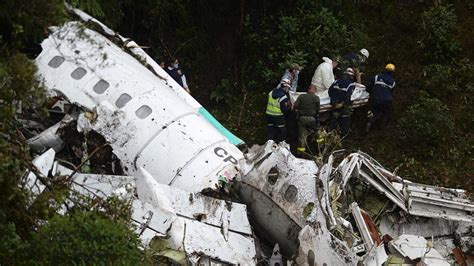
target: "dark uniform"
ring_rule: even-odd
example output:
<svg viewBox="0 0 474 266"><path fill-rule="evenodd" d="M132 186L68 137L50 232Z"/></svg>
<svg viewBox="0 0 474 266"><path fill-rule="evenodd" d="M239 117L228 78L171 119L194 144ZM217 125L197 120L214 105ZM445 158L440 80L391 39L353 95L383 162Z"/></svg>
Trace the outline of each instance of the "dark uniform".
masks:
<svg viewBox="0 0 474 266"><path fill-rule="evenodd" d="M165 70L182 88L184 84L182 78L183 74L179 67L178 68L166 67Z"/></svg>
<svg viewBox="0 0 474 266"><path fill-rule="evenodd" d="M306 150L307 142L307 138L310 132L317 132L319 125L319 119L320 99L316 94L312 93L308 93L306 94L300 95L294 104L294 108L297 110L299 115L298 120L298 131L299 135L297 152L303 152Z"/></svg>
<svg viewBox="0 0 474 266"><path fill-rule="evenodd" d="M269 92L268 96L268 100L266 112L267 128L268 139L274 140L276 142L282 141L286 139L286 131L285 118L284 114L289 111L288 106L289 99L288 98L285 91L280 87L273 90Z"/></svg>
<svg viewBox="0 0 474 266"><path fill-rule="evenodd" d="M395 86L395 81L391 72L386 71L376 76L368 83L367 87L367 91L370 95L370 99L371 115L369 112L369 121L367 127L367 131L369 131L371 126L378 121L380 121L380 124L383 128L391 118L392 114L392 96Z"/></svg>
<svg viewBox="0 0 474 266"><path fill-rule="evenodd" d="M339 127L342 135L344 136L348 134L350 125L350 117L352 113L352 107L351 96L356 86L356 84L353 80L351 76L344 75L344 77L335 81L330 87L328 92L330 97L330 102L333 108L332 113L330 125L330 129L333 130Z"/></svg>

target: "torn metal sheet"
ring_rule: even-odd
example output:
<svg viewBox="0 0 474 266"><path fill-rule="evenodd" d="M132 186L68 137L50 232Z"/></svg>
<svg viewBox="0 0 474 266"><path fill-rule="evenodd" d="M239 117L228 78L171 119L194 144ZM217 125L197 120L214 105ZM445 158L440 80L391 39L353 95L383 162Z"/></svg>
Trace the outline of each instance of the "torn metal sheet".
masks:
<svg viewBox="0 0 474 266"><path fill-rule="evenodd" d="M51 147L49 150L48 150L40 156L36 157L32 162L39 172L43 177L47 177L48 176L48 172L52 169L56 153Z"/></svg>
<svg viewBox="0 0 474 266"><path fill-rule="evenodd" d="M375 243L371 236L370 232L365 222L360 209L356 202L355 202L351 204L351 208L352 214L356 222L357 226L362 238L363 239L366 246L366 250L371 250Z"/></svg>
<svg viewBox="0 0 474 266"><path fill-rule="evenodd" d="M39 134L31 138L27 141L30 148L37 152L41 153L45 151L50 148L54 148L54 151L58 152L64 147L64 143L60 137L57 133L60 128L64 125L72 121L73 119L70 115L66 115L61 121L50 127Z"/></svg>
<svg viewBox="0 0 474 266"><path fill-rule="evenodd" d="M187 254L204 254L207 256L220 261L235 264L250 265L255 264L255 248L253 238L236 233L230 232L227 240L222 236L220 228L208 225L192 220L187 220L185 223L185 230L183 244Z"/></svg>
<svg viewBox="0 0 474 266"><path fill-rule="evenodd" d="M338 168L338 170L341 174L342 178L342 182L341 183L342 187L345 187L348 181L351 177L355 177L358 176L360 170L360 166L361 162L358 154L353 153L345 158L344 159L340 164Z"/></svg>
<svg viewBox="0 0 474 266"><path fill-rule="evenodd" d="M381 218L379 228L382 235L386 235L387 234L393 236L405 234L417 235L425 237L430 237L434 235L445 236L454 234L458 230L463 233L468 233L470 226L474 226L472 223L462 222L437 218L412 217L408 220L399 220L386 215Z"/></svg>
<svg viewBox="0 0 474 266"><path fill-rule="evenodd" d="M32 160L32 164L37 170L41 177L46 178L48 177L49 171L53 168L56 152L51 148L39 156ZM29 172L26 176L25 185L34 195L38 195L43 192L46 187L38 178L35 173Z"/></svg>
<svg viewBox="0 0 474 266"><path fill-rule="evenodd" d="M344 243L335 237L324 227L318 223L316 227L314 227L307 225L301 230L298 238L300 243L295 261L297 265L311 265L311 261L316 265L357 265L358 258Z"/></svg>
<svg viewBox="0 0 474 266"><path fill-rule="evenodd" d="M428 265L450 265L440 254L437 250L433 248L431 244L424 238L419 236L407 235L401 235L396 239L392 240L389 244L389 248L393 248L395 250L403 257L405 257L412 261L419 259L423 262Z"/></svg>
<svg viewBox="0 0 474 266"><path fill-rule="evenodd" d="M408 210L410 214L419 216L432 217L437 217L452 220L464 221L474 223L474 204L461 193L457 190L429 186L421 184L409 183L410 184L405 184L404 191L408 198Z"/></svg>
<svg viewBox="0 0 474 266"><path fill-rule="evenodd" d="M194 193L157 183L146 171L142 171L142 176L138 179L137 186L137 191L140 199L145 202L153 203L157 206L182 217L195 220L218 227L227 224L229 230L247 235L252 235L252 231L247 216L247 210L245 205L216 199L201 195L200 193Z"/></svg>
<svg viewBox="0 0 474 266"><path fill-rule="evenodd" d="M274 247L272 253L272 254L269 260L269 266L279 266L283 265L283 260L282 256L280 252L279 244L277 242Z"/></svg>
<svg viewBox="0 0 474 266"><path fill-rule="evenodd" d="M322 167L320 172L319 173L319 179L323 186L321 201L322 210L325 212L328 217L331 227L332 228L336 227L337 222L335 217L333 211L331 204L330 193L329 178L332 172L333 155L332 157L332 154L329 158L327 163Z"/></svg>
<svg viewBox="0 0 474 266"><path fill-rule="evenodd" d="M198 193L193 193L159 183L145 170L141 169L141 174L136 177L87 174L76 173L73 177L72 189L78 193L104 199L111 196L117 196L121 198L128 198L132 200L132 220L137 227L137 232L145 245L153 245L156 237L166 239L167 249L185 252L189 257L196 254L200 256L204 255L210 258L223 262L235 264L254 264L255 246L250 225L247 216L246 206L241 204L228 202L204 196ZM139 197L135 198L135 188ZM66 173L62 167L62 173Z"/></svg>
<svg viewBox="0 0 474 266"><path fill-rule="evenodd" d="M385 250L385 248L383 244L379 245L374 245L371 249L367 256L365 257L363 261L363 265L368 266L375 266L384 265L388 258L388 256Z"/></svg>
<svg viewBox="0 0 474 266"><path fill-rule="evenodd" d="M404 200L405 198L402 193L394 188L392 184L377 168L369 159L363 158L362 160L363 164L367 167L374 176L377 177L381 184L384 188L389 190L392 194L400 200Z"/></svg>
<svg viewBox="0 0 474 266"><path fill-rule="evenodd" d="M245 169L240 192L241 196L259 225L262 232L267 232L265 235L271 243L279 243L282 254L289 256L296 252L298 233L305 224L306 218L309 214L307 206L313 206L317 204L316 187L316 177L319 169L314 162L297 158L292 155L287 144L283 143L277 145L270 141L264 146L251 148L246 155L249 159L241 169ZM305 216L305 207L308 212Z"/></svg>
<svg viewBox="0 0 474 266"><path fill-rule="evenodd" d="M474 222L474 204L468 199L464 190L443 188L414 183L404 179L389 172L367 155L363 153L355 153L348 156L341 162L337 169L341 173L342 181L338 193L341 193L350 178L358 177L368 183L382 193L402 210L412 215L470 222Z"/></svg>
<svg viewBox="0 0 474 266"><path fill-rule="evenodd" d="M383 194L388 198L400 208L405 211L407 211L405 204L407 203L394 195L387 189L375 180L362 170L360 172L360 177L364 178L367 182Z"/></svg>

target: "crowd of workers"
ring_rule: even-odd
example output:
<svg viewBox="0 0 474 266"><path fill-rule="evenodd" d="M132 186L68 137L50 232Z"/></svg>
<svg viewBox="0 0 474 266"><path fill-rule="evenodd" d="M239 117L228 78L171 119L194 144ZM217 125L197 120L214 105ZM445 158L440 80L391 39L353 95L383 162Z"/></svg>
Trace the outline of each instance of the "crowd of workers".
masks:
<svg viewBox="0 0 474 266"><path fill-rule="evenodd" d="M268 101L266 110L267 132L269 139L279 142L287 139L287 128L297 129L298 137L297 152L304 154L308 145L307 140L311 134L315 134L315 139L319 142L324 140L317 137L320 126L320 99L318 95L328 95L330 100L330 115L327 129L336 131L343 137L349 133L352 111L352 104L351 97L358 84L362 84L361 78L370 52L366 48L359 51L346 54L342 58L336 57L331 58L323 57L323 62L317 66L306 94L299 95L293 104L289 94L297 91L300 66L294 63L286 70L277 86L268 93ZM393 75L396 67L390 63L385 65L384 70L379 74L369 79L365 84L365 88L369 95L369 110L367 114L367 120L366 132L370 131L371 127L376 123L383 127L388 123L392 114L392 96L395 85ZM166 66L164 61L160 62L160 66L180 85L190 94L190 91L184 74L180 68L178 58L172 58Z"/></svg>
<svg viewBox="0 0 474 266"><path fill-rule="evenodd" d="M290 100L290 92L296 92L298 84L298 76L301 68L296 64L292 64L284 73L278 85L268 95L268 101L266 115L268 138L278 142L286 140L289 121L293 118L297 120L298 140L297 153L304 154L306 150L308 136L314 133L318 142L322 139L317 138L320 122L319 116L320 110L320 99L318 95L328 94L331 108L328 129L337 131L343 137L349 133L352 110L352 104L351 97L358 84L362 84L361 77L370 52L366 49L362 49L356 53L349 53L340 58L336 57L332 58L323 57L323 61L316 69L306 94L300 94L293 104ZM395 85L393 75L396 67L390 63L385 65L383 71L366 82L365 87L370 96L369 101L370 110L367 114L368 120L366 129L367 133L375 123L379 123L382 128L388 123L392 114L392 96Z"/></svg>

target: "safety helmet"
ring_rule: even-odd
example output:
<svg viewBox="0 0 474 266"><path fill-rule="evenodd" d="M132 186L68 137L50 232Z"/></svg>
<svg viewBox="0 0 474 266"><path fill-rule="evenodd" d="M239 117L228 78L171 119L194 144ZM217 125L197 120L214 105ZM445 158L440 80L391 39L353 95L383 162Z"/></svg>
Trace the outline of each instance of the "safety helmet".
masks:
<svg viewBox="0 0 474 266"><path fill-rule="evenodd" d="M395 72L395 68L396 69L394 64L390 63L385 66L385 70L392 72Z"/></svg>
<svg viewBox="0 0 474 266"><path fill-rule="evenodd" d="M347 68L344 73L348 75L354 76L355 74L354 70L352 69L354 68Z"/></svg>
<svg viewBox="0 0 474 266"><path fill-rule="evenodd" d="M368 59L369 57L369 51L367 49L363 48L359 51L359 52Z"/></svg>

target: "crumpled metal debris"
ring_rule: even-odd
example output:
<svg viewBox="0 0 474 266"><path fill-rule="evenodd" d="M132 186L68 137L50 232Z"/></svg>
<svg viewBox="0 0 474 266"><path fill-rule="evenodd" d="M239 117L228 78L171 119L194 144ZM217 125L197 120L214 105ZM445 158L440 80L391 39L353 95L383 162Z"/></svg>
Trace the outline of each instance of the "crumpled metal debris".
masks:
<svg viewBox="0 0 474 266"><path fill-rule="evenodd" d="M250 225L246 215L247 211L245 205L215 199L162 184L157 183L155 179L142 168L141 174L136 177L87 174L77 173L72 176L72 189L80 194L103 198L114 196L130 199L132 203L132 220L137 226L137 231L145 246L149 246L158 255L168 257L173 260L180 258L177 254L182 254L186 257L206 258L225 263L246 265L255 263L255 246ZM58 174L72 174L65 168L60 166Z"/></svg>
<svg viewBox="0 0 474 266"><path fill-rule="evenodd" d="M28 144L30 148L39 153L43 152L52 147L57 153L64 147L64 143L58 134L58 130L63 126L73 120L72 116L66 115L61 121L50 127L39 134L29 139L28 140Z"/></svg>
<svg viewBox="0 0 474 266"><path fill-rule="evenodd" d="M47 178L50 170L54 167L54 161L56 152L52 147L45 152L39 156L36 157L32 162L33 166L37 169L36 175L34 172L29 172L26 174L24 182L26 187L31 191L34 197L38 195L43 192L46 187L38 178Z"/></svg>
<svg viewBox="0 0 474 266"><path fill-rule="evenodd" d="M445 230L438 231L435 226L424 231L431 236L445 236L443 232L453 235L457 227L466 234L466 230L472 222L471 202L464 196L466 191L428 186L411 182L393 174L384 168L369 156L363 153L353 153L344 158L336 168L332 167L334 159L331 155L327 162L319 170L314 162L295 158L289 151L289 147L285 144L276 145L270 141L265 146L252 148L245 156L247 160L244 169L243 185L241 193L257 223L262 223L266 226L257 230L263 230L269 239L280 244L283 252L288 258L295 255L294 260L297 264L309 263L308 258L314 256L320 262L326 260L328 264L346 264L355 265L359 261L369 265L379 265L387 260L388 256L395 256L384 252L381 236L391 232L394 238L401 233L384 231L386 226L393 228L387 222L387 217L403 215L396 226L401 229L412 226L402 221L416 217L422 221L428 221L434 224L445 224ZM374 200L383 202L372 217L362 209L357 202L349 201L354 199L354 188L357 184L379 194ZM422 189L425 193L420 197L433 197L433 200L424 202L426 210L434 209L433 213L422 213L415 211L413 202L421 196L413 192ZM289 221L293 222L292 228L297 228L299 245L293 245L292 239L288 238L286 227ZM448 221L455 217L436 212L437 207L446 209L448 214L452 208L461 217L456 221ZM296 198L285 198L286 191L293 184ZM314 203L308 216L305 207L310 203ZM288 216L281 215L279 209ZM280 239L287 237L286 243ZM262 197L259 193L263 193L267 197ZM300 190L308 192L300 194ZM283 229L278 231L273 228ZM332 254L329 259L327 254Z"/></svg>

